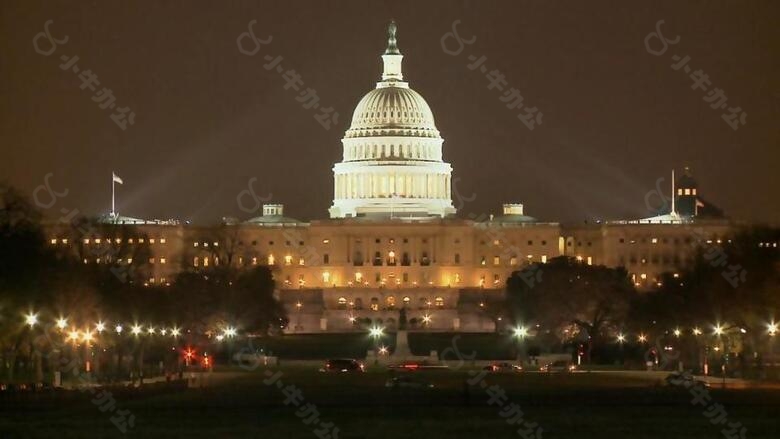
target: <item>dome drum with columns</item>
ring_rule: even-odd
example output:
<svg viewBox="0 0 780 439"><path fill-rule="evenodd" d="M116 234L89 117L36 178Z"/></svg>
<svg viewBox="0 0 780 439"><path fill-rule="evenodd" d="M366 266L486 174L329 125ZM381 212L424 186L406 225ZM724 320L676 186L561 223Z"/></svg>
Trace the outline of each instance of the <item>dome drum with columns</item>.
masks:
<svg viewBox="0 0 780 439"><path fill-rule="evenodd" d="M331 218L357 217L366 215L431 216L443 217L455 213L451 198L451 166L442 160L442 140L436 127L432 111L425 100L404 81L401 67L403 57L397 47L395 37L396 25L392 22L388 29L388 46L383 56L384 72L375 89L365 95L355 109L350 127L343 138L343 161L334 165L334 201L330 211Z"/></svg>

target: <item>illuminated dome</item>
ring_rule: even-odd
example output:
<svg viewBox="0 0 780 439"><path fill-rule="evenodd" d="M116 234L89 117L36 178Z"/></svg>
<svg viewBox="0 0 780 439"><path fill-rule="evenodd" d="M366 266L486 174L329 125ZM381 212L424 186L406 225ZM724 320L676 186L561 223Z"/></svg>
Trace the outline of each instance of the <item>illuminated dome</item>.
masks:
<svg viewBox="0 0 780 439"><path fill-rule="evenodd" d="M348 138L355 137L393 135L430 137L439 138L439 132L436 128L432 111L422 96L404 83L397 82L389 83L380 82L377 88L367 93L358 104L353 114L351 126L344 136Z"/></svg>
<svg viewBox="0 0 780 439"><path fill-rule="evenodd" d="M378 84L360 100L353 114L352 122L343 139L343 160L334 166L334 201L329 211L332 218L367 216L429 217L433 216L444 217L455 213L451 198L451 166L442 160L442 140L436 127L432 111L422 96L410 88L404 80L401 67L403 57L396 45L396 25L392 22L388 28L388 45L383 55L384 71Z"/></svg>

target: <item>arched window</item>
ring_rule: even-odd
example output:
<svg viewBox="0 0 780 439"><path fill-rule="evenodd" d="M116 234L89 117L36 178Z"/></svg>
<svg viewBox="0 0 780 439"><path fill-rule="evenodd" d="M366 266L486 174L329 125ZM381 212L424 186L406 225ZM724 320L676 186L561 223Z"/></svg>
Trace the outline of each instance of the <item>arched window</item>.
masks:
<svg viewBox="0 0 780 439"><path fill-rule="evenodd" d="M381 266L382 264L382 260L381 253L377 251L374 256L373 263L374 266Z"/></svg>
<svg viewBox="0 0 780 439"><path fill-rule="evenodd" d="M347 301L345 297L339 297L338 300L338 309L342 309L340 310L346 309Z"/></svg>
<svg viewBox="0 0 780 439"><path fill-rule="evenodd" d="M435 300L435 306L438 308L443 308L444 306L444 299L441 297L436 297Z"/></svg>
<svg viewBox="0 0 780 439"><path fill-rule="evenodd" d="M429 305L430 307L430 303L426 297L421 297L419 301L419 305L420 309L423 309L428 307Z"/></svg>
<svg viewBox="0 0 780 439"><path fill-rule="evenodd" d="M386 305L388 309L392 309L395 308L395 297L393 296L388 296L386 299Z"/></svg>
<svg viewBox="0 0 780 439"><path fill-rule="evenodd" d="M411 302L411 298L408 296L404 296L403 299L403 303L404 307L409 306L410 302Z"/></svg>
<svg viewBox="0 0 780 439"><path fill-rule="evenodd" d="M371 297L370 309L373 311L378 311L379 309L379 299L375 297L373 297L372 299Z"/></svg>
<svg viewBox="0 0 780 439"><path fill-rule="evenodd" d="M357 310L362 310L363 308L362 299L360 298L356 298L354 301L354 308Z"/></svg>
<svg viewBox="0 0 780 439"><path fill-rule="evenodd" d="M355 266L362 266L363 264L363 257L361 252L359 251L355 251L353 259L353 262Z"/></svg>

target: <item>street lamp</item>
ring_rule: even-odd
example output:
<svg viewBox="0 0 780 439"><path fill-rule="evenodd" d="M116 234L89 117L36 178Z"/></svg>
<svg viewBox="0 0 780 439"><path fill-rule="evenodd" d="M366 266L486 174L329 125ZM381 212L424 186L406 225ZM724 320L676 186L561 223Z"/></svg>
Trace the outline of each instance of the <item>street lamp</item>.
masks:
<svg viewBox="0 0 780 439"><path fill-rule="evenodd" d="M514 333L515 337L520 338L524 338L528 335L528 331L526 327L522 326L521 326L514 328Z"/></svg>
<svg viewBox="0 0 780 439"><path fill-rule="evenodd" d="M171 335L174 337L178 337L180 334L180 329L177 327L173 327L171 330Z"/></svg>
<svg viewBox="0 0 780 439"><path fill-rule="evenodd" d="M641 343L645 343L647 340L647 336L644 334L639 334L638 339L639 342Z"/></svg>
<svg viewBox="0 0 780 439"><path fill-rule="evenodd" d="M57 320L56 325L59 328L57 329L63 330L67 325L67 319L62 317L61 317Z"/></svg>
<svg viewBox="0 0 780 439"><path fill-rule="evenodd" d="M620 333L619 333L617 337L618 344L619 343L624 343L626 338L624 334Z"/></svg>
<svg viewBox="0 0 780 439"><path fill-rule="evenodd" d="M722 335L724 331L722 326L719 323L714 326L713 334L718 336Z"/></svg>
<svg viewBox="0 0 780 439"><path fill-rule="evenodd" d="M132 327L131 332L133 335L137 336L141 333L142 329L142 326L136 324Z"/></svg>
<svg viewBox="0 0 780 439"><path fill-rule="evenodd" d="M681 330L678 328L676 328L673 332L676 337L680 337L681 333Z"/></svg>
<svg viewBox="0 0 780 439"><path fill-rule="evenodd" d="M695 326L692 330L693 334L696 336L700 335L702 334L702 330L700 328L696 327Z"/></svg>
<svg viewBox="0 0 780 439"><path fill-rule="evenodd" d="M105 324L101 321L99 321L96 325L96 329L98 333L102 333L105 329Z"/></svg>
<svg viewBox="0 0 780 439"><path fill-rule="evenodd" d="M773 321L767 325L767 331L769 335L769 336L774 337L777 333L779 328L778 324Z"/></svg>
<svg viewBox="0 0 780 439"><path fill-rule="evenodd" d="M25 323L31 327L29 328L31 328L38 323L37 314L37 313L30 312L29 314L25 315Z"/></svg>
<svg viewBox="0 0 780 439"><path fill-rule="evenodd" d="M117 334L121 334L121 333L123 330L123 328L121 324L117 324L115 327L115 330Z"/></svg>
<svg viewBox="0 0 780 439"><path fill-rule="evenodd" d="M224 336L231 338L235 336L236 336L237 331L236 328L232 327L233 326L228 326L228 327L224 329Z"/></svg>

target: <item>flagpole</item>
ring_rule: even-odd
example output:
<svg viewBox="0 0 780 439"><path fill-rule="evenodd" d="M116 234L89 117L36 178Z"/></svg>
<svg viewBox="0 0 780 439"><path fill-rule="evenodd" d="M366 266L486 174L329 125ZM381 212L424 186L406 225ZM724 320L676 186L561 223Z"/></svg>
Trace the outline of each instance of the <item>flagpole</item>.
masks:
<svg viewBox="0 0 780 439"><path fill-rule="evenodd" d="M112 172L112 196L111 215L112 217L115 216L115 182L114 175Z"/></svg>
<svg viewBox="0 0 780 439"><path fill-rule="evenodd" d="M675 191L675 172L673 168L672 171L672 201L671 214L673 215L676 213L675 208L675 200L676 196Z"/></svg>

